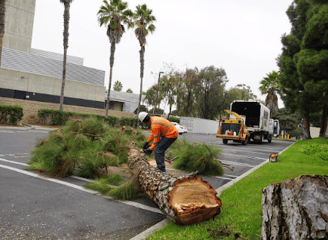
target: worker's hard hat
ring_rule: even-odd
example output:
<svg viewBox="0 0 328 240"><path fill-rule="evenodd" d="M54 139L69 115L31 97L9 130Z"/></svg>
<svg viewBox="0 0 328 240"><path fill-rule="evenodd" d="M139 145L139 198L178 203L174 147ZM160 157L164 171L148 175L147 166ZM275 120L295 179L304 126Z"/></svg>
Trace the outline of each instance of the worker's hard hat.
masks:
<svg viewBox="0 0 328 240"><path fill-rule="evenodd" d="M138 117L141 122L148 122L150 117L149 116L147 112L140 112L138 116Z"/></svg>

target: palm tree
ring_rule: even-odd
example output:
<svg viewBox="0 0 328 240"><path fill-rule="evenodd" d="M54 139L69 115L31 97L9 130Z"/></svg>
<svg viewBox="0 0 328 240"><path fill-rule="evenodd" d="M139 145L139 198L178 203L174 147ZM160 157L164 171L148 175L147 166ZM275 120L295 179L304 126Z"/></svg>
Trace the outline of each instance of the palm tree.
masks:
<svg viewBox="0 0 328 240"><path fill-rule="evenodd" d="M140 91L137 116L139 114L140 110L141 99L142 93L142 87L144 71L144 57L146 41L146 36L150 33L148 32L152 33L155 31L155 27L152 23L157 20L156 19L152 14L152 10L148 9L146 4L142 4L144 5L140 5L136 6L136 11L134 14L134 20L131 26L135 27L135 34L139 42L141 48L139 52L140 54L140 79L141 77L140 86Z"/></svg>
<svg viewBox="0 0 328 240"><path fill-rule="evenodd" d="M105 116L108 117L108 112L110 100L110 92L112 81L112 72L114 61L114 55L116 46L120 41L124 32L126 31L123 24L127 24L131 28L131 19L133 15L131 10L127 9L128 5L127 2L123 2L120 0L110 0L109 4L108 1L104 0L103 3L104 4L97 13L100 26L107 25L107 35L111 44L110 63L110 71L109 84L107 96L106 111Z"/></svg>
<svg viewBox="0 0 328 240"><path fill-rule="evenodd" d="M1 65L2 48L3 39L5 31L5 20L6 4L6 0L0 0L0 67Z"/></svg>
<svg viewBox="0 0 328 240"><path fill-rule="evenodd" d="M74 1L72 0L60 0L61 3L63 3L65 8L64 13L64 23L63 42L64 49L63 64L62 84L61 90L60 101L60 106L59 110L63 112L64 94L65 85L66 71L66 62L67 58L68 38L69 34L68 31L69 27L70 11L70 4Z"/></svg>
<svg viewBox="0 0 328 240"><path fill-rule="evenodd" d="M259 88L262 94L267 94L265 101L265 105L270 109L270 118L271 118L277 113L278 109L278 98L276 93L279 92L279 72L274 71L271 73L267 74L267 77L263 78L264 79L260 82L261 86Z"/></svg>

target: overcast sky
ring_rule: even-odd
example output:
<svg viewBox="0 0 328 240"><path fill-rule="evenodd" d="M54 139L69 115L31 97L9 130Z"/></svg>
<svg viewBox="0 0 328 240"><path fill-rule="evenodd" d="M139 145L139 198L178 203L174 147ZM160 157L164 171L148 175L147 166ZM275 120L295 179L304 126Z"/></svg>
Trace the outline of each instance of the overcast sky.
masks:
<svg viewBox="0 0 328 240"><path fill-rule="evenodd" d="M128 0L128 7L134 12L136 5L146 3L148 7L153 10L153 14L158 20L154 23L157 31L147 37L143 91L147 89L157 82L158 72L163 70L163 63L171 63L179 70L196 67L200 69L212 65L216 67L225 69L228 78L227 89L243 83L251 87L251 91L264 101L265 97L258 89L260 81L273 70L278 71L275 59L281 52L282 46L280 40L283 33L290 33L291 26L285 12L293 0L236 0L232 1L220 0ZM97 13L103 2L102 0L75 0L71 5L71 16L69 26L69 42L68 55L84 58L84 66L106 71L104 84L108 89L110 45L104 26L100 27L97 18ZM63 54L63 21L64 5L58 0L36 0L36 6L32 44L32 48L34 48ZM122 83L124 92L130 87L135 94L140 92L140 82L139 43L132 30L127 30L116 48L113 72L113 83L118 80ZM279 108L283 107L282 101L279 101Z"/></svg>

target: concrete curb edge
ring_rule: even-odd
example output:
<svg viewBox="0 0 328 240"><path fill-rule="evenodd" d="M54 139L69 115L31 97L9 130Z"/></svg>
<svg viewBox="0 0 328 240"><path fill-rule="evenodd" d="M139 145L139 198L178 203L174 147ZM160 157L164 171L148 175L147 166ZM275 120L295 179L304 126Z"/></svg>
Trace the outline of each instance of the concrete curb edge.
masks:
<svg viewBox="0 0 328 240"><path fill-rule="evenodd" d="M162 228L167 225L170 221L170 220L166 218L167 219L165 219L151 227L134 237L129 240L141 240L146 238L152 234L156 231Z"/></svg>

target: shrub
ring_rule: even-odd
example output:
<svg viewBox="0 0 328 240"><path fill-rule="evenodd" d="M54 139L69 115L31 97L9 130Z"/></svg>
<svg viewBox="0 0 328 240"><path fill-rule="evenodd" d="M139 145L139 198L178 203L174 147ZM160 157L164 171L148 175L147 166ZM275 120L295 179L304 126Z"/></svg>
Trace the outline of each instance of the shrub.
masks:
<svg viewBox="0 0 328 240"><path fill-rule="evenodd" d="M323 160L328 160L328 145L316 143L313 143L305 145L299 150L303 153L307 155L313 155Z"/></svg>
<svg viewBox="0 0 328 240"><path fill-rule="evenodd" d="M135 191L133 180L122 185L117 188L111 189L108 194L114 198L114 199L121 200L131 200L136 198L140 195Z"/></svg>
<svg viewBox="0 0 328 240"><path fill-rule="evenodd" d="M222 175L224 172L222 167L218 160L217 160L221 152L221 150L212 146L204 144L205 143L200 144L196 143L190 143L186 141L183 141L184 148L180 149L180 153L176 154L179 158L174 161L174 167L178 169L190 172L198 171L199 174L206 175Z"/></svg>
<svg viewBox="0 0 328 240"><path fill-rule="evenodd" d="M23 114L23 109L22 107L18 105L10 106L4 105L0 105L0 123L4 123L4 124L8 123L10 124L17 125L17 122L21 120L22 120Z"/></svg>
<svg viewBox="0 0 328 240"><path fill-rule="evenodd" d="M29 169L39 170L48 172L51 176L63 177L74 174L80 176L93 179L102 176L106 174L107 166L116 166L120 163L127 162L128 156L128 150L126 146L131 140L137 142L138 146L143 144L145 137L141 130L131 129L127 128L127 131L122 132L121 129L109 127L101 118L94 117L82 119L72 119L67 122L66 126L62 127L59 131L54 131L50 133L47 139L41 140L31 154L32 156L29 163L31 167Z"/></svg>
<svg viewBox="0 0 328 240"><path fill-rule="evenodd" d="M180 123L180 118L176 117L170 117L169 120L171 122L175 122Z"/></svg>

